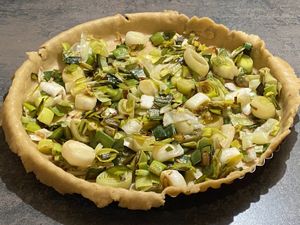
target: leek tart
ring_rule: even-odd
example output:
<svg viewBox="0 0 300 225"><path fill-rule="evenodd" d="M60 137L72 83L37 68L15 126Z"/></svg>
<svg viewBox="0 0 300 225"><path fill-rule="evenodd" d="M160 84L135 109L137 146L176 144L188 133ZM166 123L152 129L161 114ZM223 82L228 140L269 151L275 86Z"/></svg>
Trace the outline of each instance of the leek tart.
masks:
<svg viewBox="0 0 300 225"><path fill-rule="evenodd" d="M20 156L27 172L33 171L39 180L62 193L79 193L96 203L97 207L103 207L114 201L119 201L119 206L133 209L146 209L163 205L165 195L176 196L180 193L188 194L206 191L209 187L218 188L224 183L230 183L263 164L289 132L299 105L299 81L291 67L284 61L270 54L265 48L263 41L256 36L237 31L231 31L207 18L190 18L174 12L129 14L125 17L119 15L85 23L62 33L44 44L39 51L28 53L29 58L17 72L3 107L3 126L8 144Z"/></svg>

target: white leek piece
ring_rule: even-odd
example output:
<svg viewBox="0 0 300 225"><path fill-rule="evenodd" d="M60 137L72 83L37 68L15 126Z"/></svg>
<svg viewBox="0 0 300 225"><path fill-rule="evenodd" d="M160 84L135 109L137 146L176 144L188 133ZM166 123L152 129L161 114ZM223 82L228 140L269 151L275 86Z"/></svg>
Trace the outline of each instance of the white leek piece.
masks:
<svg viewBox="0 0 300 225"><path fill-rule="evenodd" d="M251 90L256 90L258 86L259 86L261 82L260 79L253 79L249 81L249 88L253 89Z"/></svg>
<svg viewBox="0 0 300 225"><path fill-rule="evenodd" d="M135 119L129 119L126 124L122 126L123 131L127 134L130 134L139 133L142 128L142 124L139 120Z"/></svg>
<svg viewBox="0 0 300 225"><path fill-rule="evenodd" d="M158 92L158 88L155 86L154 82L149 79L145 80L140 81L138 88L143 94L151 96L155 96Z"/></svg>
<svg viewBox="0 0 300 225"><path fill-rule="evenodd" d="M63 71L62 76L64 83L72 82L85 77L83 69L80 66L73 64L66 66L64 70Z"/></svg>
<svg viewBox="0 0 300 225"><path fill-rule="evenodd" d="M116 176L111 174L106 171L101 172L96 179L96 183L101 185L108 186L112 187L129 189L130 186L132 182L132 173L131 171L127 171L120 177L121 176Z"/></svg>
<svg viewBox="0 0 300 225"><path fill-rule="evenodd" d="M195 82L191 79L181 79L183 78L179 79L178 80L176 84L176 86L179 92L187 96L190 96L195 88Z"/></svg>
<svg viewBox="0 0 300 225"><path fill-rule="evenodd" d="M234 83L228 82L229 83L225 83L224 86L231 91L237 91L238 89L238 88Z"/></svg>
<svg viewBox="0 0 300 225"><path fill-rule="evenodd" d="M180 156L184 154L184 150L179 144L175 145L167 144L163 146L158 146L153 148L152 153L153 160L154 159L158 161L163 162L174 158Z"/></svg>
<svg viewBox="0 0 300 225"><path fill-rule="evenodd" d="M179 187L186 187L186 182L183 176L176 170L166 170L162 172L160 176L160 180L161 182L164 187L172 186Z"/></svg>
<svg viewBox="0 0 300 225"><path fill-rule="evenodd" d="M65 92L64 87L58 84L59 83L51 82L41 82L40 85L41 89L45 92L53 97L55 97L60 94L63 94L64 96Z"/></svg>
<svg viewBox="0 0 300 225"><path fill-rule="evenodd" d="M87 61L89 56L92 52L92 50L89 45L89 43L85 34L83 32L81 35L80 43L78 47L76 48L79 48L81 59L82 62L86 62Z"/></svg>
<svg viewBox="0 0 300 225"><path fill-rule="evenodd" d="M222 56L215 56L211 58L212 68L214 73L226 79L231 79L231 80L236 76L237 76L239 72L232 59L228 57Z"/></svg>
<svg viewBox="0 0 300 225"><path fill-rule="evenodd" d="M97 98L93 96L89 96L82 94L77 94L75 98L75 108L81 110L87 111L91 110L95 107L97 102Z"/></svg>
<svg viewBox="0 0 300 225"><path fill-rule="evenodd" d="M196 94L190 98L185 102L185 107L193 111L198 110L201 106L203 104L210 101L210 98L206 95L202 93L198 93Z"/></svg>
<svg viewBox="0 0 300 225"><path fill-rule="evenodd" d="M80 122L80 120L72 119L70 122L70 129L74 139L75 139L81 142L88 143L89 141L89 137L81 134L80 133L78 129L78 125Z"/></svg>
<svg viewBox="0 0 300 225"><path fill-rule="evenodd" d="M141 98L141 108L145 109L149 109L153 106L154 102L154 97L152 96L146 95L142 95Z"/></svg>
<svg viewBox="0 0 300 225"><path fill-rule="evenodd" d="M252 133L240 131L240 137L242 144L242 149L245 150L251 147L253 147L254 143L253 145L252 138Z"/></svg>
<svg viewBox="0 0 300 225"><path fill-rule="evenodd" d="M204 126L209 127L214 127L219 128L224 124L224 120L222 116L218 116L217 118L210 123L209 123Z"/></svg>
<svg viewBox="0 0 300 225"><path fill-rule="evenodd" d="M271 118L269 118L266 122L259 127L255 129L255 130L252 135L252 139L253 143L258 144L266 144L270 142L270 133L275 129L277 128L275 127L279 125L279 121L275 119Z"/></svg>
<svg viewBox="0 0 300 225"><path fill-rule="evenodd" d="M109 118L117 115L118 113L116 109L112 108L108 108L100 115L104 118Z"/></svg>
<svg viewBox="0 0 300 225"><path fill-rule="evenodd" d="M148 40L148 38L142 33L134 31L130 31L126 33L125 38L125 44L128 46L141 45L145 45Z"/></svg>
<svg viewBox="0 0 300 225"><path fill-rule="evenodd" d="M220 141L220 144L222 148L229 148L231 143L233 140L235 133L235 128L230 124L226 124L221 126L221 131L226 137Z"/></svg>
<svg viewBox="0 0 300 225"><path fill-rule="evenodd" d="M256 131L258 132L254 132L252 135L252 142L255 144L260 144L260 145L269 143L270 141L270 139L268 133L267 133L260 131Z"/></svg>
<svg viewBox="0 0 300 225"><path fill-rule="evenodd" d="M209 70L209 66L208 63L203 56L202 56L190 47L187 47L184 53L184 59L189 68L196 72L200 77L201 78L205 77L207 74Z"/></svg>
<svg viewBox="0 0 300 225"><path fill-rule="evenodd" d="M187 121L183 121L175 123L176 132L179 134L189 134L193 133L194 129L194 127Z"/></svg>
<svg viewBox="0 0 300 225"><path fill-rule="evenodd" d="M249 115L251 112L251 105L250 107L251 98L254 94L250 88L239 88L226 95L225 98L227 100L233 100L234 102L235 98L237 102L241 104L241 107L242 111L245 115ZM227 86L227 88L231 85Z"/></svg>
<svg viewBox="0 0 300 225"><path fill-rule="evenodd" d="M163 125L166 126L170 125L171 124L183 121L193 121L198 122L198 118L191 112L188 110L184 108L176 108L178 109L174 110L164 113L163 121Z"/></svg>
<svg viewBox="0 0 300 225"><path fill-rule="evenodd" d="M243 161L247 162L251 162L255 160L256 160L257 156L256 157L256 152L255 147L250 147L252 148L248 148L246 151L247 153L245 156L244 154Z"/></svg>
<svg viewBox="0 0 300 225"><path fill-rule="evenodd" d="M35 134L31 134L29 135L31 139L31 140L36 141L40 141L41 139L45 139L49 137L53 132L48 130L44 128L42 129L37 130L33 133Z"/></svg>
<svg viewBox="0 0 300 225"><path fill-rule="evenodd" d="M68 140L70 141L65 142L62 147L62 155L63 157L70 165L75 166L86 168L86 167L90 166L95 158L95 150L89 146L80 142L72 140Z"/></svg>
<svg viewBox="0 0 300 225"><path fill-rule="evenodd" d="M230 148L222 149L220 157L220 161L222 165L234 166L240 162L242 158L242 154L240 152L237 148L233 147L234 148Z"/></svg>
<svg viewBox="0 0 300 225"><path fill-rule="evenodd" d="M249 89L243 88L245 89L241 89L244 91L239 91L238 95L237 96L237 102L241 104L241 106L242 112L246 115L250 115L251 111L250 101L251 103L250 93Z"/></svg>
<svg viewBox="0 0 300 225"><path fill-rule="evenodd" d="M274 127L279 125L279 121L275 119L271 118L269 119L265 122L265 123L260 126L261 127L256 128L254 132L260 132L258 131L264 132L269 134L273 131Z"/></svg>

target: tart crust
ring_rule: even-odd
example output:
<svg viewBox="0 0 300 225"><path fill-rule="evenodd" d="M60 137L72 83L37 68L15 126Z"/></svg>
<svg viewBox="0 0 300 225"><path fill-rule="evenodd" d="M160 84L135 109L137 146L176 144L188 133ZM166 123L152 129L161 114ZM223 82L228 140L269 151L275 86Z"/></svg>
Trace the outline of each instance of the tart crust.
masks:
<svg viewBox="0 0 300 225"><path fill-rule="evenodd" d="M205 191L209 188L219 188L224 183L229 184L238 178L242 178L246 173L255 171L256 166L262 166L266 158L270 157L282 141L289 133L300 103L300 81L288 63L281 59L272 55L265 47L265 43L256 35L249 35L240 31L231 31L223 25L217 24L207 17L200 18L196 17L189 18L185 15L172 11L158 12L117 15L96 20L85 23L63 32L42 45L37 52L27 52L28 58L16 72L8 94L3 105L3 124L6 140L13 152L19 155L27 172L33 172L39 181L51 187L61 193L78 193L94 202L99 207L104 207L114 201L118 201L120 207L146 210L152 207L158 207L164 204L166 195L174 197L181 193L190 194ZM167 187L162 193L144 192L103 186L80 179L65 171L54 164L36 149L36 145L31 140L21 123L22 107L26 95L32 84L30 77L32 72L38 72L39 68L48 68L55 64L61 67L62 65L56 63L61 62L61 43L65 41L73 43L79 40L82 32L109 40L114 38L116 33L124 34L132 30L150 34L158 31L195 32L199 35L202 42L208 45L214 45L232 50L245 42L249 42L253 44L252 56L255 68L260 68L266 66L270 68L272 74L282 83L282 89L280 100L283 110L279 133L272 141L268 149L262 154L257 163L241 171L234 171L225 178L205 182L183 188L173 187Z"/></svg>

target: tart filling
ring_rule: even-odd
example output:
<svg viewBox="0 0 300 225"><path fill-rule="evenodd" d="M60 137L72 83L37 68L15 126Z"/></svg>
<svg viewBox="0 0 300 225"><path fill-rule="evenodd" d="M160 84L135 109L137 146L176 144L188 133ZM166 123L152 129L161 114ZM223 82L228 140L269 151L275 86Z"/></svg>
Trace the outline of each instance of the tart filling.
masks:
<svg viewBox="0 0 300 225"><path fill-rule="evenodd" d="M232 172L248 168L256 164L280 129L281 109L278 99L281 91L281 84L271 73L269 68L254 69L251 56L252 44L247 42L232 51L214 46L206 46L195 33L181 34L174 32L158 32L148 35L134 31L128 31L124 37L117 35L114 41L106 41L84 33L75 45L64 42L62 56L64 66L50 69L42 69L37 73L31 73L31 79L35 84L23 105L22 123L30 137L37 145L37 150L46 155L54 163L68 172L78 177L101 185L143 191L162 192L167 186L185 187L207 181L223 178Z"/></svg>

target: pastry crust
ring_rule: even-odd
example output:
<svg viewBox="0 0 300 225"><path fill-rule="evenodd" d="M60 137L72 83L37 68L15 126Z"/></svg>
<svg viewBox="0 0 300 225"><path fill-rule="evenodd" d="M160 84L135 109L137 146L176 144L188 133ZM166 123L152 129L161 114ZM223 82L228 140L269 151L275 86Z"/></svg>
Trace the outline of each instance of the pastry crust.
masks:
<svg viewBox="0 0 300 225"><path fill-rule="evenodd" d="M272 55L265 47L264 43L257 35L249 35L240 31L231 31L223 25L217 24L208 18L188 17L177 12L171 11L164 12L141 13L112 16L92 21L79 25L56 36L41 46L38 52L28 52L28 59L16 72L10 89L3 106L3 128L5 132L6 140L12 151L20 156L27 172L34 172L38 180L61 193L78 193L94 202L99 207L103 207L114 201L118 201L120 207L145 210L163 205L165 201L165 194L174 197L181 193L190 194L205 191L209 188L218 188L224 183L229 184L238 178L242 178L246 173L255 171L256 166L262 166L266 158L269 158L278 146L289 133L300 103L299 91L300 87L300 81L288 63L281 59ZM283 110L282 118L280 124L281 129L277 136L272 141L269 147L261 156L258 163L244 170L231 172L226 178L208 181L183 188L173 187L167 187L162 193L144 192L103 186L80 179L65 171L51 162L38 151L21 124L22 108L26 95L32 84L30 77L32 72L38 72L40 67L48 68L54 65L62 66L57 62L61 62L61 43L65 41L73 43L79 40L82 32L106 39L111 39L115 37L116 32L124 34L128 31L138 31L150 34L157 31L196 32L200 37L202 42L208 45L214 45L232 50L245 42L249 42L253 44L252 56L255 68L260 68L266 66L270 68L272 74L282 83L282 89L280 100Z"/></svg>

